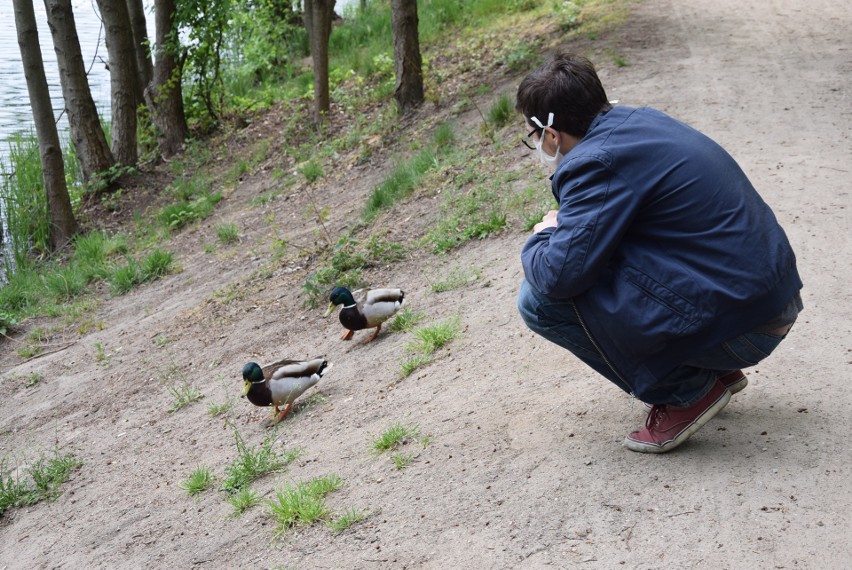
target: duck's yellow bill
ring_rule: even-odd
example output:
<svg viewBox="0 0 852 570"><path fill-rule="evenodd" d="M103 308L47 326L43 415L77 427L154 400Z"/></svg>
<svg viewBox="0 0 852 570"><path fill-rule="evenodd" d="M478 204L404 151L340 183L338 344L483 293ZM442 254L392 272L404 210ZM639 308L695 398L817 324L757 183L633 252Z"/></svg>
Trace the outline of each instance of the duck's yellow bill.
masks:
<svg viewBox="0 0 852 570"><path fill-rule="evenodd" d="M330 303L324 315L326 317L330 315L335 309L336 305L334 303Z"/></svg>
<svg viewBox="0 0 852 570"><path fill-rule="evenodd" d="M242 397L245 397L248 393L250 389L251 385L251 382L247 381L244 382L244 387L242 391Z"/></svg>

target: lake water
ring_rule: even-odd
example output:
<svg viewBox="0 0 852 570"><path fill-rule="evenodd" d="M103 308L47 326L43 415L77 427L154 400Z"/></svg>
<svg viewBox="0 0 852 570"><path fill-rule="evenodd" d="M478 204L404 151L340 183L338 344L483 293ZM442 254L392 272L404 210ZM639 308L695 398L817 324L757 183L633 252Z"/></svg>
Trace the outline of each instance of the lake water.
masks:
<svg viewBox="0 0 852 570"><path fill-rule="evenodd" d="M8 137L16 131L30 131L33 127L29 97L18 47L12 0L0 0L0 159L4 159L8 152ZM103 36L103 30L95 0L72 0L72 7L84 62L88 71L90 88L98 110L106 119L110 119L110 79L105 64L108 58ZM62 112L64 108L57 64L43 2L39 0L33 0L45 70L61 137L67 139L68 121ZM153 0L145 0L148 36L153 42L154 30ZM337 0L335 8L338 14L348 5L357 5L358 0Z"/></svg>
<svg viewBox="0 0 852 570"><path fill-rule="evenodd" d="M8 154L8 138L12 133L20 131L29 132L33 127L29 97L18 45L12 0L1 0L0 5L0 45L2 49L0 60L0 158ZM84 62L88 73L91 92L100 113L108 119L110 115L110 79L105 64L108 58L104 42L102 25L95 0L72 0L72 7ZM57 63L43 1L34 0L33 4L39 31L39 40L58 129L63 137L67 137L68 122L63 113L64 106ZM153 37L153 14L148 15L148 36Z"/></svg>

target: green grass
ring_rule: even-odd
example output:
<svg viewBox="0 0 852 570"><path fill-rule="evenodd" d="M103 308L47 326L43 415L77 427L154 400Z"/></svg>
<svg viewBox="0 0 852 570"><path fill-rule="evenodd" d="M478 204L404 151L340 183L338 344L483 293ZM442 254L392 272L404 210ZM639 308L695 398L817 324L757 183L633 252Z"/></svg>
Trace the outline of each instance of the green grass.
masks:
<svg viewBox="0 0 852 570"><path fill-rule="evenodd" d="M441 157L456 142L452 127L445 123L438 127L433 137L434 141L431 147L422 150L406 160L398 162L389 176L374 188L367 200L362 216L363 222L371 222L380 212L390 209L399 201L408 197L422 181L426 173L439 167Z"/></svg>
<svg viewBox="0 0 852 570"><path fill-rule="evenodd" d="M236 224L228 223L223 223L216 227L217 238L222 244L229 245L239 241L239 228Z"/></svg>
<svg viewBox="0 0 852 570"><path fill-rule="evenodd" d="M4 461L0 463L0 516L9 508L32 505L42 501L52 501L60 495L60 486L70 478L72 472L83 464L71 454L59 454L56 450L51 456L41 456L27 468L16 469L8 466Z"/></svg>
<svg viewBox="0 0 852 570"><path fill-rule="evenodd" d="M139 265L132 257L128 257L126 263L123 265L116 267L108 278L111 292L117 296L123 295L133 289L137 284L141 282L141 275Z"/></svg>
<svg viewBox="0 0 852 570"><path fill-rule="evenodd" d="M252 489L245 487L229 495L227 500L230 503L234 510L232 511L231 516L238 517L251 508L259 504L260 504L261 499Z"/></svg>
<svg viewBox="0 0 852 570"><path fill-rule="evenodd" d="M404 258L406 254L403 246L386 240L377 236L372 236L363 242L344 234L332 248L327 263L308 276L303 285L306 296L305 305L314 308L327 303L330 290L335 286L342 286L355 290L365 285L361 272L367 268L386 265Z"/></svg>
<svg viewBox="0 0 852 570"><path fill-rule="evenodd" d="M354 524L363 520L367 517L366 511L352 507L344 512L338 517L327 522L328 527L335 533L340 533L350 528Z"/></svg>
<svg viewBox="0 0 852 570"><path fill-rule="evenodd" d="M167 391L172 398L172 405L167 409L167 413L174 413L193 402L204 398L203 394L198 390L183 380L167 387Z"/></svg>
<svg viewBox="0 0 852 570"><path fill-rule="evenodd" d="M207 409L210 416L215 417L220 415L225 414L231 409L234 401L230 400L226 402L221 404L213 403L208 404Z"/></svg>
<svg viewBox="0 0 852 570"><path fill-rule="evenodd" d="M276 498L267 502L270 514L278 526L277 529L280 534L296 525L308 526L318 521L326 519L332 514L325 502L325 495L342 487L342 479L335 474L316 478L293 485L288 485L283 489L276 492Z"/></svg>
<svg viewBox="0 0 852 570"><path fill-rule="evenodd" d="M461 322L460 317L451 317L432 325L415 329L413 333L415 340L406 345L407 349L415 352L419 352L425 355L431 354L443 347L452 340L460 336Z"/></svg>
<svg viewBox="0 0 852 570"><path fill-rule="evenodd" d="M394 332L403 332L411 329L425 318L425 313L413 310L409 307L405 306L401 311L397 313L393 319L388 322L387 328Z"/></svg>
<svg viewBox="0 0 852 570"><path fill-rule="evenodd" d="M141 266L141 281L144 282L152 281L171 273L174 267L173 253L156 248L147 255L143 260Z"/></svg>
<svg viewBox="0 0 852 570"><path fill-rule="evenodd" d="M401 362L401 378L406 378L420 367L432 362L434 353L452 340L461 335L461 322L460 317L451 317L428 326L417 328L412 331L414 339L405 345L406 350L416 353Z"/></svg>
<svg viewBox="0 0 852 570"><path fill-rule="evenodd" d="M322 165L315 160L311 160L298 168L299 173L302 174L308 183L312 183L314 182L323 176L323 172Z"/></svg>
<svg viewBox="0 0 852 570"><path fill-rule="evenodd" d="M302 453L298 450L293 450L277 453L272 448L274 440L272 435L266 437L258 447L249 447L244 441L237 430L234 430L238 456L230 465L225 468L225 477L219 489L228 493L234 493L249 486L252 482L266 474L279 471Z"/></svg>
<svg viewBox="0 0 852 570"><path fill-rule="evenodd" d="M211 470L207 467L199 466L194 470L186 480L182 481L179 485L182 489L186 490L190 496L194 496L198 495L204 491L211 488L215 485L215 478Z"/></svg>
<svg viewBox="0 0 852 570"><path fill-rule="evenodd" d="M415 354L402 362L401 367L401 377L404 378L412 374L417 369L425 365L430 363L433 359L431 355L419 354Z"/></svg>
<svg viewBox="0 0 852 570"><path fill-rule="evenodd" d="M409 439L416 438L419 434L419 426L407 426L397 422L387 429L372 442L371 447L374 454L378 455L387 451L396 449L399 446L407 443Z"/></svg>
<svg viewBox="0 0 852 570"><path fill-rule="evenodd" d="M404 469L412 462L414 458L413 454L394 453L390 455L390 457L395 469L400 470Z"/></svg>
<svg viewBox="0 0 852 570"><path fill-rule="evenodd" d="M517 114L514 108L514 102L508 95L503 94L493 103L488 112L487 117L489 126L493 128L499 129L509 124L509 123L517 120Z"/></svg>
<svg viewBox="0 0 852 570"><path fill-rule="evenodd" d="M431 290L435 293L440 293L455 290L471 284L477 281L481 276L481 270L474 268L467 269L460 267L455 267L447 274L442 278L430 283Z"/></svg>

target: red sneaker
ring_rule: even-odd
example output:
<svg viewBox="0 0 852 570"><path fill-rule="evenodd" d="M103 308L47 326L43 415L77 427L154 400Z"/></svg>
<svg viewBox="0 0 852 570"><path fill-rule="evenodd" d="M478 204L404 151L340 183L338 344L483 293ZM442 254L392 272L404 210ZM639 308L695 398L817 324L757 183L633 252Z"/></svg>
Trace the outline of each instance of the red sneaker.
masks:
<svg viewBox="0 0 852 570"><path fill-rule="evenodd" d="M748 379L742 371L743 370L735 370L717 379L728 389L728 390L732 395L740 391L746 387L748 383Z"/></svg>
<svg viewBox="0 0 852 570"><path fill-rule="evenodd" d="M646 419L645 428L631 433L625 439L623 445L633 451L648 453L665 453L680 445L718 413L730 400L731 394L722 382L718 380L708 394L691 406L683 408L663 405L653 405Z"/></svg>

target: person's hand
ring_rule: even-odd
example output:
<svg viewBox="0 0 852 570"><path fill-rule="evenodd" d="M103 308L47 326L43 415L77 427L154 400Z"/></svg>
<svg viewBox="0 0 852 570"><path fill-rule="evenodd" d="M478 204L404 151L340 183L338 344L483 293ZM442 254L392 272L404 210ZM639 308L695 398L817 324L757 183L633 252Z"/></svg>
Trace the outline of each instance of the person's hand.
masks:
<svg viewBox="0 0 852 570"><path fill-rule="evenodd" d="M539 232L546 228L553 227L557 227L557 218L558 210L551 210L543 217L542 221L534 226L533 230L534 234Z"/></svg>

